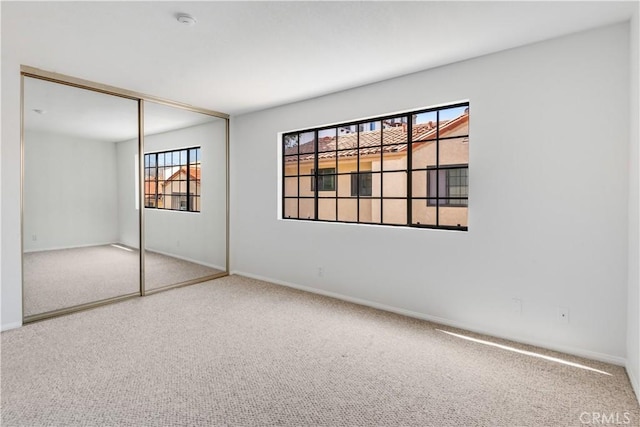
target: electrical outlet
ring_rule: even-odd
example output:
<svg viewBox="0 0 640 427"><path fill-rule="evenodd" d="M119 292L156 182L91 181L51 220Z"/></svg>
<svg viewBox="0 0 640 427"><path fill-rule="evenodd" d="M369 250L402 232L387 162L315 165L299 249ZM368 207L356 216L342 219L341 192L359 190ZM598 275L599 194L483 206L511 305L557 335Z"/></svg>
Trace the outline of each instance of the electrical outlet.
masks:
<svg viewBox="0 0 640 427"><path fill-rule="evenodd" d="M558 321L564 323L569 323L569 309L565 307L558 307L557 315L558 317Z"/></svg>
<svg viewBox="0 0 640 427"><path fill-rule="evenodd" d="M35 241L33 242L37 241L37 236L38 235L34 234L32 236L32 241Z"/></svg>
<svg viewBox="0 0 640 427"><path fill-rule="evenodd" d="M323 267L318 267L317 272L318 277L323 277L324 274Z"/></svg>

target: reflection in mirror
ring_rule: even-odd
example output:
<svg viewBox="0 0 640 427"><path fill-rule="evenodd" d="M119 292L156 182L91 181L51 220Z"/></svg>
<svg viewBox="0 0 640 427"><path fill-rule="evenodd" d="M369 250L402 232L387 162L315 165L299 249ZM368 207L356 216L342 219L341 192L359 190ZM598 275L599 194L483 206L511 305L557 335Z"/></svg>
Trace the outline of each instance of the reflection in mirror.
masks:
<svg viewBox="0 0 640 427"><path fill-rule="evenodd" d="M24 318L121 296L139 293L138 219L136 212L121 209L122 201L135 202L134 198L126 199L136 185L134 160L124 155L120 141L137 140L137 101L24 76L23 127L23 284ZM133 231L134 239L127 239L124 234L125 227Z"/></svg>
<svg viewBox="0 0 640 427"><path fill-rule="evenodd" d="M226 121L216 117L150 102L144 102L144 158L145 290L152 290L223 274L226 270Z"/></svg>

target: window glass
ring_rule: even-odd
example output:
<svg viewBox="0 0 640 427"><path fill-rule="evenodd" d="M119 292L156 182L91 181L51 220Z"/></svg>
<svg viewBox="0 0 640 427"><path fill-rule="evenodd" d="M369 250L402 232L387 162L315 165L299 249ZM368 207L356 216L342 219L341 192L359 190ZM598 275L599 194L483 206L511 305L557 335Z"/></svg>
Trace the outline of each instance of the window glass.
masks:
<svg viewBox="0 0 640 427"><path fill-rule="evenodd" d="M145 207L159 209L200 212L200 204L201 184L200 169L201 147L192 148L145 154Z"/></svg>
<svg viewBox="0 0 640 427"><path fill-rule="evenodd" d="M283 218L323 221L336 221L464 230L468 229L469 141L469 103L430 108L378 118L286 133L282 137L282 206Z"/></svg>

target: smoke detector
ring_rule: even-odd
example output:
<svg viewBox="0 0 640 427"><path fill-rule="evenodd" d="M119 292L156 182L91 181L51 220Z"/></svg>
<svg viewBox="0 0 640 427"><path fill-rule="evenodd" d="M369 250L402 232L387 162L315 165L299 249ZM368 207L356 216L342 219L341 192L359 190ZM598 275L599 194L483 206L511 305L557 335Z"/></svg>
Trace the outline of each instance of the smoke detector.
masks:
<svg viewBox="0 0 640 427"><path fill-rule="evenodd" d="M196 19L190 15L188 14L181 13L176 16L177 21L182 24L186 26L192 26L196 24Z"/></svg>

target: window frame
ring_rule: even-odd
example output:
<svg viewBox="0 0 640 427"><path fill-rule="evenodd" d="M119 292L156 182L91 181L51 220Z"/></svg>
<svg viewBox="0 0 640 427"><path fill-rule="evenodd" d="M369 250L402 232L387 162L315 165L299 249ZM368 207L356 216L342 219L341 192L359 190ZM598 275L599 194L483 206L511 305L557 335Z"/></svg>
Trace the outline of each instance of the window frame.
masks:
<svg viewBox="0 0 640 427"><path fill-rule="evenodd" d="M281 133L279 141L281 149L280 157L282 176L281 210L280 219L363 224L468 231L469 187L469 148L462 152L462 161L468 163L450 164L440 164L451 160L441 160L439 152L441 145L449 140L458 140L461 145L469 142L470 101L464 101L455 103L336 124ZM437 178L442 170L466 169L466 196L451 196L450 185L446 185L446 194L429 194L429 183L425 182L427 188L417 196L412 193L415 172L424 172L426 182L434 168ZM412 160L413 151L431 142L435 143L435 165L416 167ZM423 199L422 206L435 207L435 218L432 223L421 223L413 218L416 201ZM441 219L441 208L467 208L463 221L456 225L447 225L450 220L448 210L442 214L448 216ZM375 211L371 221L364 220L361 214L361 203L368 200L379 205L379 214ZM375 180L375 188L370 195L361 194L360 174L366 174ZM425 125L430 132L432 124L423 120L430 115L435 116L434 136L425 137L423 133L413 135L414 126ZM332 190L316 187L325 174L316 171L332 169L333 186ZM362 158L372 152L379 157L379 169L371 170L371 163L363 165ZM348 148L340 143L340 138L346 134L357 134L357 144ZM344 154L356 162L356 169L345 171L340 162ZM393 140L388 128L402 127L401 140ZM389 187L384 185L384 179L393 179L405 184ZM356 211L355 218L344 219L351 209ZM391 206L391 214L385 218L385 205ZM448 124L460 118L461 122L447 129ZM406 210L406 222L397 214ZM357 194L353 191L354 180L358 181ZM371 139L373 134L374 145L363 145ZM312 186L301 186L308 178ZM345 206L344 211L338 210L341 203ZM321 194L333 190L334 195ZM405 162L393 162L404 157ZM454 199L461 203L447 203ZM356 207L351 207L355 199ZM351 186L347 191L344 185ZM350 181L341 178L350 177ZM331 212L335 204L335 213ZM324 206L318 209L321 202Z"/></svg>
<svg viewBox="0 0 640 427"><path fill-rule="evenodd" d="M191 179L191 168L195 165L195 171L201 171L201 159L202 153L201 146L192 146L168 150L150 152L144 153L144 178L145 183L144 188L144 208L165 211L197 213L201 213L201 201L202 197L201 188L202 181L201 178ZM177 182L180 191L181 183L185 184L186 193L181 191L170 193L171 201L170 206L165 206L168 194L164 191L160 192L159 167L177 167L178 168L172 175L180 172L184 169L186 177L185 180L171 181L172 185ZM173 208L174 204L173 197L178 197L179 202L182 198L186 197L186 205L187 209ZM170 165L163 164L160 166L158 160L160 155L170 155L172 160ZM186 153L185 164L180 159L177 165L173 163L174 153L178 153L179 159L181 151ZM148 188L147 183L154 183L155 193L147 192ZM196 150L196 159L191 159L193 150ZM159 201L162 201L162 207L159 207ZM200 210L195 208L200 206Z"/></svg>

